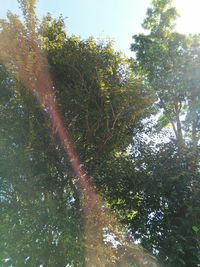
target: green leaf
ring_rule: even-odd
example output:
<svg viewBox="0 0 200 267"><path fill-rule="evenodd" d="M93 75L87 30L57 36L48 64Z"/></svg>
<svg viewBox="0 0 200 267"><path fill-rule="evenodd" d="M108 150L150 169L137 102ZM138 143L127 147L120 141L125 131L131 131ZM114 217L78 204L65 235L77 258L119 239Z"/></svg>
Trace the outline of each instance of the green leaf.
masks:
<svg viewBox="0 0 200 267"><path fill-rule="evenodd" d="M199 230L199 227L198 227L194 225L193 227L192 225L192 229L196 234Z"/></svg>

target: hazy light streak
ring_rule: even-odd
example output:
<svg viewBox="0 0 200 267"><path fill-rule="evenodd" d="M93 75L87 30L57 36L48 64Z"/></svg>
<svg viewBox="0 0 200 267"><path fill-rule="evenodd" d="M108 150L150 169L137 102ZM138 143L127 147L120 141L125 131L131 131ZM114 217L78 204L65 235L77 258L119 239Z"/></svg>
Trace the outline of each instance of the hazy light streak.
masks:
<svg viewBox="0 0 200 267"><path fill-rule="evenodd" d="M17 77L35 96L43 109L47 111L52 123L52 129L59 137L70 160L74 173L76 174L80 190L82 205L85 217L85 233L86 239L85 241L87 265L88 267L95 266L103 267L105 255L110 258L113 256L120 258L120 264L123 264L123 267L129 266L129 263L135 262L137 266L149 266L158 266L155 262L143 249L138 246L131 245L121 236L117 233L116 229L119 224L112 214L103 208L102 200L91 185L87 174L79 160L78 156L72 146L69 135L66 130L58 110L54 89L48 70L48 63L46 58L38 45L35 30L34 21L27 20L28 34L23 32L20 36L16 35L15 24L10 32L1 33L2 37L0 43L1 53L0 55L11 72L15 71ZM116 248L105 246L103 231L104 228L108 228L111 233L114 233L116 239L121 245ZM33 18L30 15L28 19Z"/></svg>

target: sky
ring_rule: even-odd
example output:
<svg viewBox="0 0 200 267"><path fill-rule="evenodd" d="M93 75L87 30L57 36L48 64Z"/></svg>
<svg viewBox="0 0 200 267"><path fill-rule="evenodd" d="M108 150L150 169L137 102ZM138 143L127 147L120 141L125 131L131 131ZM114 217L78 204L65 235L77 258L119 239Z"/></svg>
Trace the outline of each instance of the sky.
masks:
<svg viewBox="0 0 200 267"><path fill-rule="evenodd" d="M40 18L49 12L53 14L53 16L57 17L61 14L65 18L67 32L69 35L74 34L80 36L83 40L90 36L94 36L97 39L109 39L113 40L115 50L124 52L128 56L133 56L133 54L130 50L130 43L131 45L133 35L143 31L141 25L145 17L147 8L150 6L151 0L55 0L39 0L37 4L37 14ZM184 33L200 33L200 18L199 14L200 6L200 0L174 0L175 5L180 15L180 17L177 22L177 31ZM18 7L17 0L1 0L0 18L5 18L8 9L15 13L20 14Z"/></svg>

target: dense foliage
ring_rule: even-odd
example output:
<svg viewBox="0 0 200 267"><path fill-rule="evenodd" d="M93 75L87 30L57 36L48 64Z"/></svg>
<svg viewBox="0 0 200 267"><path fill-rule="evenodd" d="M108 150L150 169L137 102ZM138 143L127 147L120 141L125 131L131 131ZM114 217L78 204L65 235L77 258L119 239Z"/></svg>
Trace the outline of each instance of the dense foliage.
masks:
<svg viewBox="0 0 200 267"><path fill-rule="evenodd" d="M67 36L62 17L57 20L48 15L39 23L34 12L35 1L20 0L20 4L25 18L24 23L15 15L8 13L7 20L0 20L0 191L0 236L0 265L17 267L28 266L87 266L85 238L86 233L83 210L78 183L62 144L58 137L56 128L52 128L47 108L39 103L28 85L38 79L36 71L40 72L40 66L35 66L35 59L40 58L51 80L51 84L63 123L79 156L89 175L90 181L105 200L105 205L112 210L125 227L129 240L135 240L158 258L162 266L183 267L196 267L200 261L200 181L199 164L200 92L199 88L200 54L200 35L186 36L173 31L177 14L170 0L153 0L143 25L148 34L135 35L131 50L135 52L135 60L129 59L114 51L111 43L96 42L93 38L82 40L75 36ZM108 252L104 258L96 261L95 266L135 266L125 249L122 253L126 259L126 265L114 251L112 256ZM109 246L115 246L115 241L105 243L105 247L109 252ZM40 51L39 58L33 51Z"/></svg>
<svg viewBox="0 0 200 267"><path fill-rule="evenodd" d="M138 67L142 69L147 85L151 92L155 97L155 108L159 115L155 128L154 134L166 135L166 129L169 128L170 138L165 144L158 142L155 146L141 144L139 147L139 157L136 157L136 165L140 168L140 172L142 186L140 186L142 202L142 213L146 214L145 231L143 228L140 236L146 246L155 250L158 255L167 266L197 266L200 261L199 240L199 204L200 200L199 189L199 141L200 105L199 70L200 48L199 43L200 39L198 35L194 36L186 36L173 31L176 14L176 10L170 5L172 1L168 0L161 1L155 0L152 7L147 12L147 17L144 22L143 26L149 33L134 36L134 42L131 49L136 52L136 59L138 63Z"/></svg>

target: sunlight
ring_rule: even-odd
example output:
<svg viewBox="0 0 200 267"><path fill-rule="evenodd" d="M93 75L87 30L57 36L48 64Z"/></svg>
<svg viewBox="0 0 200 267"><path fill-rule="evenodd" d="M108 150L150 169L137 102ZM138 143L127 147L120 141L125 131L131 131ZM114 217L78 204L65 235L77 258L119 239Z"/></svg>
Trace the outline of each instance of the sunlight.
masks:
<svg viewBox="0 0 200 267"><path fill-rule="evenodd" d="M198 34L200 0L185 1L181 0L153 0L141 33L133 36L131 48L136 58L129 58L116 52L114 48L105 42L98 42L92 37L82 40L78 37L67 35L63 16L55 19L48 14L40 23L35 12L36 0L16 0L19 4L23 17L8 12L7 19L0 19L0 204L1 208L0 245L0 267L38 266L81 267L117 267L199 266L200 254L199 248L200 238L199 204L200 200L199 167L199 148L200 140L199 129L200 113L199 106L200 34L188 37L187 33ZM171 26L175 25L174 5L180 15L174 30Z"/></svg>
<svg viewBox="0 0 200 267"><path fill-rule="evenodd" d="M182 1L184 0L176 0L175 3L175 5L177 9L180 16L177 21L177 26L176 28L178 32L187 34L191 33L195 34L199 33L200 29L200 18L199 14L200 6L200 1L198 0Z"/></svg>

